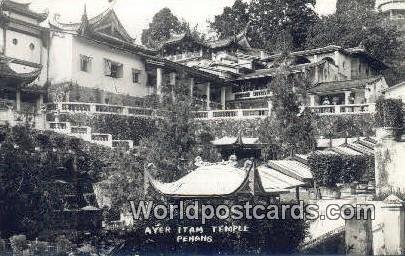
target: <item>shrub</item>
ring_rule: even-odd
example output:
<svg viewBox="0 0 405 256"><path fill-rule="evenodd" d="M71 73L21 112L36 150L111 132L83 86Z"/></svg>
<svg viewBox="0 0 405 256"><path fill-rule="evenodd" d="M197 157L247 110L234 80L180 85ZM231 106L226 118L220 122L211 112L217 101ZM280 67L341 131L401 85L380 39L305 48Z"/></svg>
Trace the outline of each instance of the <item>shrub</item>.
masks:
<svg viewBox="0 0 405 256"><path fill-rule="evenodd" d="M2 239L0 239L0 254L4 253L6 250L6 242Z"/></svg>
<svg viewBox="0 0 405 256"><path fill-rule="evenodd" d="M15 235L10 238L10 241L13 252L16 254L23 253L21 252L27 248L27 240L25 235Z"/></svg>
<svg viewBox="0 0 405 256"><path fill-rule="evenodd" d="M336 187L337 183L341 183L348 184L356 181L359 182L364 179L368 179L374 176L373 167L374 157L365 155L358 155L354 156L350 155L326 154L313 154L309 157L308 161L316 183L320 186L331 187L329 188Z"/></svg>
<svg viewBox="0 0 405 256"><path fill-rule="evenodd" d="M378 127L390 127L400 129L403 127L403 104L401 99L387 99L379 98L381 99L377 100L376 107L377 112L376 117L376 122Z"/></svg>

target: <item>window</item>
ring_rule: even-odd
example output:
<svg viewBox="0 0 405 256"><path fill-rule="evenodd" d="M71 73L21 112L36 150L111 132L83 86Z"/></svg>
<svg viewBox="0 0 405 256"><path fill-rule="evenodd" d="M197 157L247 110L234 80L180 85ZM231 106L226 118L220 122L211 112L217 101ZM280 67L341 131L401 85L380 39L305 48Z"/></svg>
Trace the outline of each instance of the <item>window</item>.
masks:
<svg viewBox="0 0 405 256"><path fill-rule="evenodd" d="M18 43L18 39L14 38L12 41L14 45L17 45Z"/></svg>
<svg viewBox="0 0 405 256"><path fill-rule="evenodd" d="M140 75L141 71L136 69L132 69L132 79L133 83L139 83L140 81Z"/></svg>
<svg viewBox="0 0 405 256"><path fill-rule="evenodd" d="M105 59L105 65L104 70L105 76L109 76L115 78L122 78L123 76L123 64L111 61L112 60Z"/></svg>
<svg viewBox="0 0 405 256"><path fill-rule="evenodd" d="M86 56L84 55L80 55L80 70L84 72L90 72L91 66L91 57Z"/></svg>
<svg viewBox="0 0 405 256"><path fill-rule="evenodd" d="M34 50L35 49L35 45L32 43L30 43L29 46L30 50Z"/></svg>

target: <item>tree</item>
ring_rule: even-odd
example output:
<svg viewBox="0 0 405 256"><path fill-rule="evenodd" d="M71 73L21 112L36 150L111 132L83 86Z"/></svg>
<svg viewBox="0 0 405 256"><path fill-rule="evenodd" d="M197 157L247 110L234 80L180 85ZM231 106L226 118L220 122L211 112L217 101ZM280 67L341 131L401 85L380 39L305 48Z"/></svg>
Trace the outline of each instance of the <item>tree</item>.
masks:
<svg viewBox="0 0 405 256"><path fill-rule="evenodd" d="M196 127L194 123L194 112L195 108L193 100L189 96L189 87L185 81L185 74L180 74L180 78L174 87L164 86L164 92L163 101L160 105L160 111L166 116L157 121L158 128L154 135L142 141L141 146L142 150L141 155L146 156L146 163L152 163L156 165L158 171L155 174L160 178L164 180L175 180L186 173L188 162L192 161L193 157L193 150L197 143Z"/></svg>
<svg viewBox="0 0 405 256"><path fill-rule="evenodd" d="M302 111L300 106L304 106L307 98L307 91L310 86L310 81L303 75L293 75L288 67L283 60L276 74L273 78L273 81L269 84L269 88L272 92L271 102L273 106L271 115L263 123L260 128L261 140L266 144L264 151L268 158L274 159L283 158L294 153L307 153L312 150L316 142L315 137L315 129L313 125L314 118L312 114L309 110Z"/></svg>
<svg viewBox="0 0 405 256"><path fill-rule="evenodd" d="M358 8L352 7L352 9L341 7L340 11L334 14L324 17L311 27L308 34L308 38L306 48L317 48L332 44L344 47L356 47L361 45L375 57L389 63L393 61L398 52L400 44L398 40L400 34L396 27L386 22L383 15L375 12L372 8Z"/></svg>
<svg viewBox="0 0 405 256"><path fill-rule="evenodd" d="M180 34L186 32L189 27L187 23L183 21L181 21L173 14L169 8L164 8L155 14L152 21L149 25L149 29L144 29L142 33L141 40L142 44L148 47L157 48L160 43L171 38L175 34Z"/></svg>
<svg viewBox="0 0 405 256"><path fill-rule="evenodd" d="M249 20L249 4L244 2L241 0L236 0L232 7L225 7L222 14L216 15L213 22L210 22L210 28L217 33L217 36L221 39L232 36L240 32L237 30L239 30L247 25Z"/></svg>
<svg viewBox="0 0 405 256"><path fill-rule="evenodd" d="M216 16L214 21L209 25L218 35L220 38L235 35L235 28L240 28L240 30L250 22L250 28L248 31L248 37L252 46L259 48L265 48L274 51L280 50L280 42L284 49L287 43L289 50L296 50L300 49L305 45L307 30L318 18L313 7L316 1L312 0L288 0L284 1L272 0L252 0L250 5L239 0L231 7L226 7L221 15Z"/></svg>
<svg viewBox="0 0 405 256"><path fill-rule="evenodd" d="M348 11L352 11L354 10L358 12L359 11L363 11L368 10L366 11L374 10L375 4L375 0L337 0L336 5L336 13L340 14Z"/></svg>

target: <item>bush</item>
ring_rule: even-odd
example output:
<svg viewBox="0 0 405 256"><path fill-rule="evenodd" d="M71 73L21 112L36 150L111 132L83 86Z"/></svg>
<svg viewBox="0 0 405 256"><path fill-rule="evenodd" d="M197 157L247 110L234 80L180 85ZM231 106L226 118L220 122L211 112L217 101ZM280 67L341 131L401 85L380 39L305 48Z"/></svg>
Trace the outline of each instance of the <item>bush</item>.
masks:
<svg viewBox="0 0 405 256"><path fill-rule="evenodd" d="M4 253L6 250L6 242L2 239L0 239L0 254Z"/></svg>
<svg viewBox="0 0 405 256"><path fill-rule="evenodd" d="M356 181L359 182L364 179L368 179L374 176L373 171L373 167L374 157L365 155L351 156L353 155L324 154L312 154L308 159L309 165L314 176L314 180L318 186L323 186L331 188L335 187L339 183L349 184Z"/></svg>
<svg viewBox="0 0 405 256"><path fill-rule="evenodd" d="M12 249L15 254L19 254L23 252L22 251L26 249L28 245L27 244L27 240L25 235L15 235L10 238L10 241Z"/></svg>
<svg viewBox="0 0 405 256"><path fill-rule="evenodd" d="M381 99L377 100L376 107L377 112L376 117L376 121L377 127L390 127L398 129L402 129L403 127L403 104L401 99L387 99L379 98Z"/></svg>

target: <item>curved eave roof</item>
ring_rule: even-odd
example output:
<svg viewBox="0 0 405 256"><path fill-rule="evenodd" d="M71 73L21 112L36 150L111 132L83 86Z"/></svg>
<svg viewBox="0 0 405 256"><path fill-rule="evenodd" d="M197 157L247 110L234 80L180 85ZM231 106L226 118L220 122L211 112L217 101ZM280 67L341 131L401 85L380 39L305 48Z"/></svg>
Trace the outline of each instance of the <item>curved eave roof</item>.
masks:
<svg viewBox="0 0 405 256"><path fill-rule="evenodd" d="M258 168L253 167L248 171L225 165L218 164L216 165L200 167L177 181L170 183L163 183L152 178L147 174L147 181L157 193L166 197L179 198L208 198L227 197L244 194L259 195L278 195L284 193L288 193L291 188L305 185L306 183L295 178L280 172L267 166L261 166Z"/></svg>
<svg viewBox="0 0 405 256"><path fill-rule="evenodd" d="M38 22L42 22L45 21L48 17L48 13L46 12L42 13L38 13L33 11L29 9L30 3L20 3L8 0L4 0L0 3L0 7L4 10L7 10L24 15L34 19L38 21Z"/></svg>
<svg viewBox="0 0 405 256"><path fill-rule="evenodd" d="M42 68L42 67L28 73L18 73L12 69L9 65L10 62L9 62L2 60L0 62L0 81L9 83L13 82L21 84L27 84L31 83L37 79L41 72Z"/></svg>

